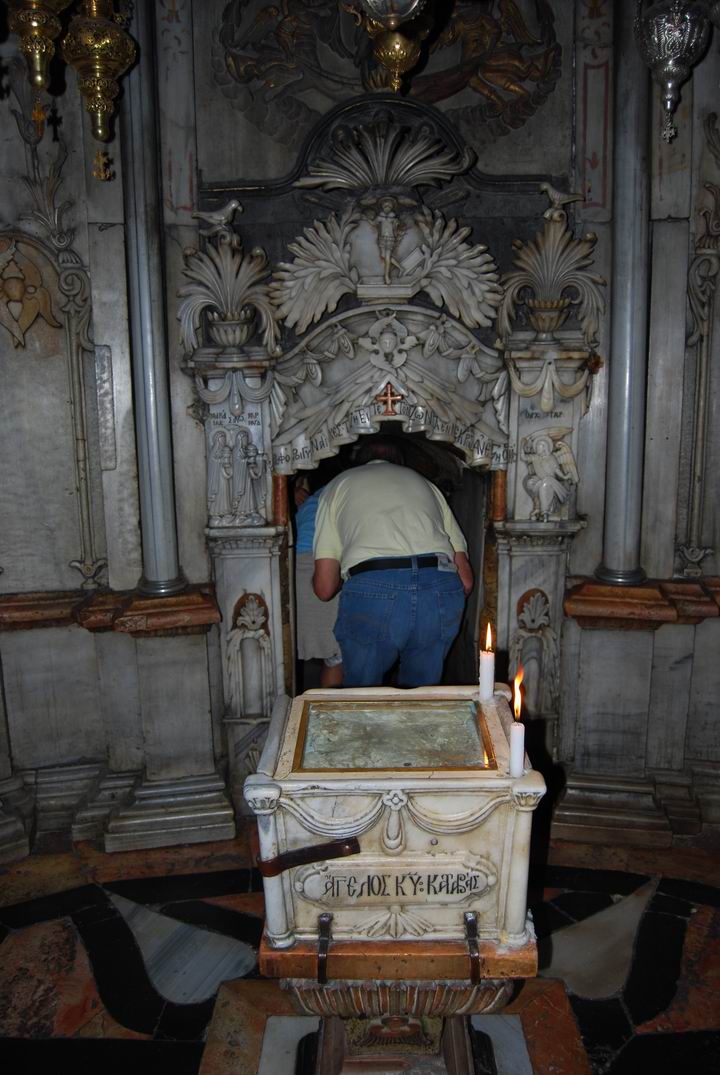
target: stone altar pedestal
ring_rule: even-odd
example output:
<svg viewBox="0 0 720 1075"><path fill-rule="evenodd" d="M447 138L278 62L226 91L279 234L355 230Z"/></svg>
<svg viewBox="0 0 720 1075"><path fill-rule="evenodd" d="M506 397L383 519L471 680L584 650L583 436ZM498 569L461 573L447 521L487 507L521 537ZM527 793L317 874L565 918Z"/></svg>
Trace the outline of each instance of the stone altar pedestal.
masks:
<svg viewBox="0 0 720 1075"><path fill-rule="evenodd" d="M475 687L437 687L403 691L382 688L308 692L274 712L258 771L245 781L245 797L257 818L266 903L266 930L260 953L260 970L292 993L299 1012L324 1016L317 1072L349 1072L377 1058L376 1071L402 1071L410 1057L443 1057L447 1072L473 1071L464 1015L501 1010L511 994L514 980L536 974L536 945L526 907L531 817L546 787L528 763L521 778L509 777L509 727L513 719L504 693L479 706Z"/></svg>

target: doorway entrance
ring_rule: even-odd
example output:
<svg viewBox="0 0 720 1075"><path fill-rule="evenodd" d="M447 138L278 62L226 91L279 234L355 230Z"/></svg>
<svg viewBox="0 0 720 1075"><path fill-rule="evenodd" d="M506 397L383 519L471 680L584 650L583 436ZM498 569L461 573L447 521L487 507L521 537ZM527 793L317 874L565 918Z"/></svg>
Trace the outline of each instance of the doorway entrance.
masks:
<svg viewBox="0 0 720 1075"><path fill-rule="evenodd" d="M475 470L468 465L459 450L448 444L429 440L423 433L406 433L399 430L396 422L383 422L376 436L397 439L402 446L407 465L435 484L446 498L465 536L468 546L468 556L474 573L475 585L466 603L460 630L446 659L442 684L474 684L477 678L479 630L480 620L484 605L483 575L488 477L486 473ZM310 488L321 487L336 474L352 467L358 446L357 441L352 444L344 445L336 457L320 464L317 476L309 479ZM295 624L296 693L319 686L323 662L319 660L299 660L297 653L297 620ZM315 472L300 471L295 475L291 488L308 481L307 475ZM393 670L386 677L387 685L393 685ZM291 509L297 498L291 492L290 499ZM296 571L290 573L297 582Z"/></svg>

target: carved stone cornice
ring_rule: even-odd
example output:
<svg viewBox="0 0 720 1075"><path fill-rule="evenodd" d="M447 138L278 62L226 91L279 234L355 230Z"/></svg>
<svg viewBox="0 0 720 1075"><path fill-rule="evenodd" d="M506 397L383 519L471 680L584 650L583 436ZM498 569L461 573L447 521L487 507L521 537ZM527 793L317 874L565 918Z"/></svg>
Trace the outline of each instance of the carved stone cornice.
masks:
<svg viewBox="0 0 720 1075"><path fill-rule="evenodd" d="M212 555L249 555L265 552L276 555L280 552L286 536L286 528L273 526L269 527L254 526L252 527L239 527L209 528L205 530Z"/></svg>
<svg viewBox="0 0 720 1075"><path fill-rule="evenodd" d="M701 580L688 581L670 580L650 580L640 586L613 586L590 579L572 580L564 602L565 614L577 620L584 629L655 630L665 624L696 624L705 619L718 617L720 613L720 577L708 577Z"/></svg>
<svg viewBox="0 0 720 1075"><path fill-rule="evenodd" d="M587 525L585 518L572 520L555 520L546 522L530 520L518 520L496 521L493 525L499 544L507 544L515 548L554 551L566 548L577 533Z"/></svg>
<svg viewBox="0 0 720 1075"><path fill-rule="evenodd" d="M135 636L174 635L206 632L212 624L219 623L221 616L211 584L201 584L190 587L182 593L168 596L147 596L135 591L105 591L88 595L86 591L43 592L0 595L0 631L23 630L76 624L90 631L115 631Z"/></svg>

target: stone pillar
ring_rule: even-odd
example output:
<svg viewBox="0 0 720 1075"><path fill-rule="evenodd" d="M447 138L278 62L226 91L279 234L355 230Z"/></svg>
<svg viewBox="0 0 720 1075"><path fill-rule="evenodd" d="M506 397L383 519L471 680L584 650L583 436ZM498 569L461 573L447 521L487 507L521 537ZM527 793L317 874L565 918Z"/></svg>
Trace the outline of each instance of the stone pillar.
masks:
<svg viewBox="0 0 720 1075"><path fill-rule="evenodd" d="M513 785L512 796L515 813L510 870L508 880L503 941L512 944L523 944L527 938L527 893L532 815L545 791L544 785L538 773L529 771Z"/></svg>
<svg viewBox="0 0 720 1075"><path fill-rule="evenodd" d="M245 796L249 805L257 818L261 861L268 861L276 857L280 852L277 827L277 811L281 794L281 786L270 782L261 773L248 776L245 786ZM289 948L295 943L294 933L289 930L282 887L283 883L283 874L276 877L264 878L264 887L266 919L266 934L273 948Z"/></svg>
<svg viewBox="0 0 720 1075"><path fill-rule="evenodd" d="M136 7L134 28L139 42L139 61L125 81L121 129L127 265L142 540L143 574L137 588L148 594L161 595L179 592L188 585L178 560L167 365L166 315L162 258L162 205L158 170L157 89L155 81L154 4L141 4Z"/></svg>
<svg viewBox="0 0 720 1075"><path fill-rule="evenodd" d="M612 284L612 323L610 352L605 510L602 562L595 574L602 581L618 585L631 585L641 583L646 576L640 564L641 519L647 355L647 332L649 289L649 183L648 160L649 73L637 50L633 34L634 6L620 3L617 10L615 112L614 181Z"/></svg>
<svg viewBox="0 0 720 1075"><path fill-rule="evenodd" d="M27 831L31 826L33 808L32 799L20 777L14 776L11 758L4 697L4 691L0 682L0 862L10 862L29 854L29 841Z"/></svg>

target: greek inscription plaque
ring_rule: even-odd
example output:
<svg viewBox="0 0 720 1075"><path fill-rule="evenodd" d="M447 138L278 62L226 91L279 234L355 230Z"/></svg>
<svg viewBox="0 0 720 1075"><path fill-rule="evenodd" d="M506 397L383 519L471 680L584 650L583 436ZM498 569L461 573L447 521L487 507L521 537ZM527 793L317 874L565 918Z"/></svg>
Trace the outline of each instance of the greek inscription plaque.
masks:
<svg viewBox="0 0 720 1075"><path fill-rule="evenodd" d="M496 871L490 862L475 856L465 856L461 859L438 856L415 861L407 865L388 866L387 861L376 859L360 865L356 859L351 869L347 864L323 863L297 869L293 884L295 892L304 899L325 907L372 906L380 904L460 904L476 900L497 882Z"/></svg>

